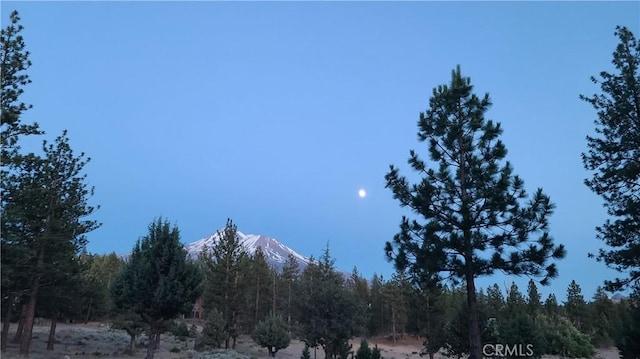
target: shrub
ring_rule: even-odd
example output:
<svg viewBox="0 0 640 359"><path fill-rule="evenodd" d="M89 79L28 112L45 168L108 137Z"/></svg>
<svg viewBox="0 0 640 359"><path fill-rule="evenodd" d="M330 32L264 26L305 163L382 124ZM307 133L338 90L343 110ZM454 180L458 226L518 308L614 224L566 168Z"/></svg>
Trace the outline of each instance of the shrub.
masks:
<svg viewBox="0 0 640 359"><path fill-rule="evenodd" d="M359 349L357 350L356 357L358 359L371 359L372 353L372 351L370 347L369 349L368 343L366 339L362 339L360 345Z"/></svg>
<svg viewBox="0 0 640 359"><path fill-rule="evenodd" d="M274 357L278 350L288 347L290 343L290 338L286 326L280 317L272 313L264 321L260 321L256 326L252 335L252 339L259 345L268 349L270 357Z"/></svg>
<svg viewBox="0 0 640 359"><path fill-rule="evenodd" d="M310 359L310 354L309 347L307 343L305 343L305 345L301 355L301 359Z"/></svg>
<svg viewBox="0 0 640 359"><path fill-rule="evenodd" d="M202 349L205 347L221 348L223 343L229 336L229 334L225 328L225 321L222 313L215 309L212 309L208 316L207 320L203 329L201 338L195 343L199 346L198 350Z"/></svg>
<svg viewBox="0 0 640 359"><path fill-rule="evenodd" d="M378 347L376 343L374 347L371 351L371 359L382 359L382 357L381 352Z"/></svg>
<svg viewBox="0 0 640 359"><path fill-rule="evenodd" d="M196 338L198 335L198 333L197 326L194 324L193 323L189 329L189 334L188 336L192 338Z"/></svg>
<svg viewBox="0 0 640 359"><path fill-rule="evenodd" d="M182 321L181 321L176 325L174 325L171 331L172 334L176 337L181 338L179 337L185 338L189 336L190 334L189 329L187 326L186 322Z"/></svg>
<svg viewBox="0 0 640 359"><path fill-rule="evenodd" d="M170 352L174 353L178 353L182 350L181 349L175 346L171 348L170 351Z"/></svg>
<svg viewBox="0 0 640 359"><path fill-rule="evenodd" d="M595 352L588 335L582 333L566 318L557 316L553 317L541 316L537 318L546 345L545 352L548 354L556 354L564 357L577 358L591 358Z"/></svg>
<svg viewBox="0 0 640 359"><path fill-rule="evenodd" d="M351 353L351 349L354 347L350 344L349 343L349 339L342 339L336 343L336 350L339 359L349 359L349 353Z"/></svg>

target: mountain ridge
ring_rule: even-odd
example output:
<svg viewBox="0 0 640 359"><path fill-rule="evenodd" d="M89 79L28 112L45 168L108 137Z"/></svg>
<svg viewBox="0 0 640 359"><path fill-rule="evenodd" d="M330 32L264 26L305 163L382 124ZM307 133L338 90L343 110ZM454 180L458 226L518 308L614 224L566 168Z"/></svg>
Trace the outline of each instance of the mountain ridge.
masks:
<svg viewBox="0 0 640 359"><path fill-rule="evenodd" d="M278 270L282 270L288 258L291 253L297 260L299 264L299 269L302 270L310 263L310 258L302 255L297 252L276 239L265 235L253 234L246 234L236 230L236 234L241 244L249 254L254 254L257 248L261 248L262 251L268 264ZM217 231L203 238L187 244L184 246L191 258L197 258L205 247L210 247L219 241L221 231Z"/></svg>

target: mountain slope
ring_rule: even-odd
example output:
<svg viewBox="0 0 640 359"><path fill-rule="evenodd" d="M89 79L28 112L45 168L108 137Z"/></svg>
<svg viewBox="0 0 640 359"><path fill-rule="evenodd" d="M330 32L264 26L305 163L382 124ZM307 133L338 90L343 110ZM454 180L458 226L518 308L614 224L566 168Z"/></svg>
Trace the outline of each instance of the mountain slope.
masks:
<svg viewBox="0 0 640 359"><path fill-rule="evenodd" d="M300 269L304 269L309 263L309 258L299 254L276 239L264 235L246 234L236 231L241 243L249 254L253 254L258 247L261 247L268 264L279 270L283 267L287 260L289 254L291 254L298 260ZM219 236L217 232L204 238L186 245L185 247L191 257L196 258L205 246L211 246L219 240Z"/></svg>

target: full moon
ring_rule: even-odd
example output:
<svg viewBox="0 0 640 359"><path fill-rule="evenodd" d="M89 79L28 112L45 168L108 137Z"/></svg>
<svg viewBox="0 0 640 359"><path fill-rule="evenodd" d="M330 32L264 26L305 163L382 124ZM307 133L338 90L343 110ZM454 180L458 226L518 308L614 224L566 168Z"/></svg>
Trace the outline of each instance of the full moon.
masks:
<svg viewBox="0 0 640 359"><path fill-rule="evenodd" d="M358 192L359 197L364 198L366 195L366 191L364 189L360 189Z"/></svg>

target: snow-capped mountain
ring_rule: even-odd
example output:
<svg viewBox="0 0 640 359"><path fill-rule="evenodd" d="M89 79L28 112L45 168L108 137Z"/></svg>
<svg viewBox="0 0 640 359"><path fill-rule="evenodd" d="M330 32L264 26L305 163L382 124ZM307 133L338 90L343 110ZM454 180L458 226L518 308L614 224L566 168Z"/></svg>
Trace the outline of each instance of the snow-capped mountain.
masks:
<svg viewBox="0 0 640 359"><path fill-rule="evenodd" d="M269 264L279 270L283 267L290 253L298 260L300 269L304 269L309 263L309 259L286 246L276 239L263 235L247 234L237 231L236 233L241 243L249 254L253 254L259 246L266 257L265 258ZM217 232L204 238L186 245L185 247L191 257L196 258L206 246L210 247L219 240L219 236Z"/></svg>

